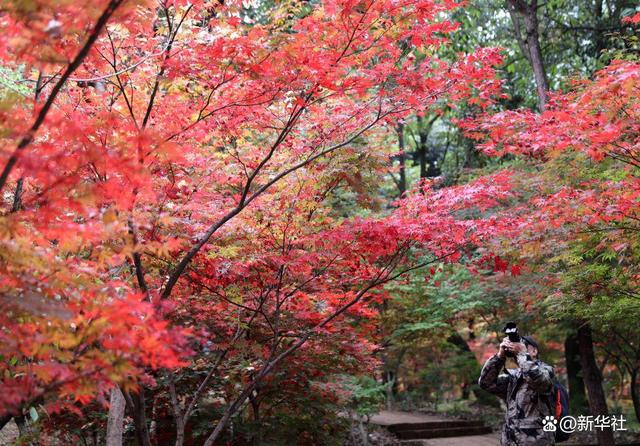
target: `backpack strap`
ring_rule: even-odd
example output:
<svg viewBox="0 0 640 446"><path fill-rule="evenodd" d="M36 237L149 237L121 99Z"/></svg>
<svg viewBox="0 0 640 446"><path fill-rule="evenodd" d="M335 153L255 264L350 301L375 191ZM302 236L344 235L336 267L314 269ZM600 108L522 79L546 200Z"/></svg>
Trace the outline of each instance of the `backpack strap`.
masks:
<svg viewBox="0 0 640 446"><path fill-rule="evenodd" d="M546 402L550 415L555 415L557 411L557 401L554 402L558 395L557 394L558 388L557 390L555 378L552 384L552 390L549 394L545 394L541 395Z"/></svg>
<svg viewBox="0 0 640 446"><path fill-rule="evenodd" d="M555 418L559 420L560 420L563 410L562 401L562 397L560 388L554 385L554 389L556 401L555 406Z"/></svg>

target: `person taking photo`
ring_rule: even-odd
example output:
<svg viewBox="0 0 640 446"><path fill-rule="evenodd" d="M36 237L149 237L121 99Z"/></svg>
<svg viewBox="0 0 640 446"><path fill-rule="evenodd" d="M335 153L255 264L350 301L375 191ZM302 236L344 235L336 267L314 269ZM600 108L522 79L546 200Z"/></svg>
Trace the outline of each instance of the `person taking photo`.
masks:
<svg viewBox="0 0 640 446"><path fill-rule="evenodd" d="M506 405L505 423L501 432L501 446L542 446L555 445L555 436L554 432L543 430L545 417L553 415L552 409L549 404L549 397L553 391L554 368L538 359L538 345L530 336L521 336L519 342L513 342L506 336L499 347L499 351L486 361L482 369L478 382L481 388L492 393L505 401ZM507 357L512 357L518 365L518 369L506 370L505 365Z"/></svg>

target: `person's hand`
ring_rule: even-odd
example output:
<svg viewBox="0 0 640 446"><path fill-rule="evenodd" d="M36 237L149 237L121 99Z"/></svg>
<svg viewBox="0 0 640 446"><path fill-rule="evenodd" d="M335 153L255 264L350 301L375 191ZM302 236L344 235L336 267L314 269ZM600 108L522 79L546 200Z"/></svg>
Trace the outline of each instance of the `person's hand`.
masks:
<svg viewBox="0 0 640 446"><path fill-rule="evenodd" d="M508 352L512 352L516 354L520 352L526 352L526 346L521 342L511 342L508 337L505 337L500 345L498 356L503 359L505 359Z"/></svg>
<svg viewBox="0 0 640 446"><path fill-rule="evenodd" d="M507 352L510 351L510 345L511 343L508 338L504 338L499 347L499 349L498 356L502 359L506 359L507 355Z"/></svg>
<svg viewBox="0 0 640 446"><path fill-rule="evenodd" d="M521 352L525 352L526 354L527 349L524 343L522 342L510 342L510 350L517 354Z"/></svg>

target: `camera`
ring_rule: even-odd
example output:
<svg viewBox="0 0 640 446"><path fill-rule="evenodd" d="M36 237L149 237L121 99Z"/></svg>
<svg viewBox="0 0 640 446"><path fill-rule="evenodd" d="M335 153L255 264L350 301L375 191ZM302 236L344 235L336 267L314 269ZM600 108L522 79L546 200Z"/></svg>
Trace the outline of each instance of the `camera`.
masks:
<svg viewBox="0 0 640 446"><path fill-rule="evenodd" d="M507 322L507 323L504 328L503 331L508 337L511 342L520 342L521 340L520 336L519 335L517 326L515 322Z"/></svg>
<svg viewBox="0 0 640 446"><path fill-rule="evenodd" d="M503 331L508 337L511 342L521 342L521 338L518 332L517 324L511 321L507 323L503 329ZM508 350L506 353L508 357L515 357L514 353Z"/></svg>

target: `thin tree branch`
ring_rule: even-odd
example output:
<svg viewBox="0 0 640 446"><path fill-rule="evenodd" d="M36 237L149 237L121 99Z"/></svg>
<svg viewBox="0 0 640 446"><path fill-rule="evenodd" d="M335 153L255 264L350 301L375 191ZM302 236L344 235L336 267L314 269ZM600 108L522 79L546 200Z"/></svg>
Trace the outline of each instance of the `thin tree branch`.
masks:
<svg viewBox="0 0 640 446"><path fill-rule="evenodd" d="M0 192L5 185L9 175L17 162L20 153L33 142L36 134L44 122L49 111L61 89L75 70L79 68L110 18L125 0L111 0L99 18L87 40L83 46L61 76L58 81L54 86L49 96L38 113L34 122L28 131L21 139L13 153L8 160L0 176Z"/></svg>

